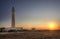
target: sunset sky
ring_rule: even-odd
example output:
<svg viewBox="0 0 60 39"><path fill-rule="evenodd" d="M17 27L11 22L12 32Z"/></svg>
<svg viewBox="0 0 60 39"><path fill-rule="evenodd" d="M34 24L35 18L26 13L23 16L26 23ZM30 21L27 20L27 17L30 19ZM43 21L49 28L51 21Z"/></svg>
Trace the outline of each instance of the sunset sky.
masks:
<svg viewBox="0 0 60 39"><path fill-rule="evenodd" d="M52 22L55 23L56 23L56 26L58 22L59 24L60 14L60 0L13 0L15 1L11 0L0 0L0 23L1 23L0 27L1 27L5 26L3 27L11 26L11 14L12 6L16 7L15 8L15 17L16 21L15 19L16 23L16 26L21 27L29 28L28 27L30 28L31 27L39 28L42 27L47 29L48 24Z"/></svg>

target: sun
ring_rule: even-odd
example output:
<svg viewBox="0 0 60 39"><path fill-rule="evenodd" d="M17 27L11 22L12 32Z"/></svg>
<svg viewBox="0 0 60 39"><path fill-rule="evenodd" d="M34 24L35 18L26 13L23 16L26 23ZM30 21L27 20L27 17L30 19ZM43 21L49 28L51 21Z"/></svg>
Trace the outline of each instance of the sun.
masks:
<svg viewBox="0 0 60 39"><path fill-rule="evenodd" d="M48 27L50 31L51 30L55 30L55 25L56 27L55 23L49 23Z"/></svg>

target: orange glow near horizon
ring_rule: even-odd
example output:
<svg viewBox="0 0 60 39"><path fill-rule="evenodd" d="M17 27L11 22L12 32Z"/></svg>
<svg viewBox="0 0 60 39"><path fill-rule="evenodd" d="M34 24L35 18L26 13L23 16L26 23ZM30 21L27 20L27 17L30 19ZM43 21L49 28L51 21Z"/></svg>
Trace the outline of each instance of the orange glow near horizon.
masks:
<svg viewBox="0 0 60 39"><path fill-rule="evenodd" d="M58 30L59 26L58 27L58 23L54 22L47 22L45 23L40 24L36 24L30 25L32 24L28 25L27 24L23 25L18 25L14 26L19 28L22 27L23 29L32 30L30 29L35 28L37 30ZM12 26L10 26L5 27L8 28Z"/></svg>

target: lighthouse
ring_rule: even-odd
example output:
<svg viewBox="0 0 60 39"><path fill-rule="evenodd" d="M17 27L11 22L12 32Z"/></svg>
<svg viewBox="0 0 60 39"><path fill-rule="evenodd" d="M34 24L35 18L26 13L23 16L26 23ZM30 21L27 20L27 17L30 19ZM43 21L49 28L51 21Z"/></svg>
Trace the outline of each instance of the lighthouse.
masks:
<svg viewBox="0 0 60 39"><path fill-rule="evenodd" d="M12 7L12 26L11 24L12 28L15 28L15 9L16 8Z"/></svg>

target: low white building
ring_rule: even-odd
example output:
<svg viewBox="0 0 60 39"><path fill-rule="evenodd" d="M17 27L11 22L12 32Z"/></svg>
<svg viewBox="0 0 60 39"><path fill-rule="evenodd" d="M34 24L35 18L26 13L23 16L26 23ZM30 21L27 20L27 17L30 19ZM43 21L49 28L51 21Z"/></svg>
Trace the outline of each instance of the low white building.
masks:
<svg viewBox="0 0 60 39"><path fill-rule="evenodd" d="M23 28L5 28L5 31L14 30L23 30Z"/></svg>

